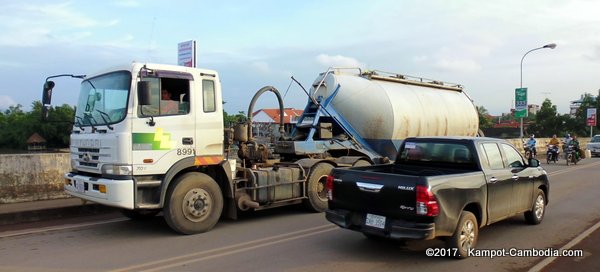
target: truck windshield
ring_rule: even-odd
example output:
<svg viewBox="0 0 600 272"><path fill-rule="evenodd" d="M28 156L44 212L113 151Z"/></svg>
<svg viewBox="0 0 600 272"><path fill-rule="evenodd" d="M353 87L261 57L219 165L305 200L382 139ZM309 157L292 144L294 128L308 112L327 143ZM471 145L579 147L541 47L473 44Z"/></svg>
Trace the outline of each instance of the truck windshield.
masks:
<svg viewBox="0 0 600 272"><path fill-rule="evenodd" d="M75 117L75 125L80 127L85 126L92 126L107 125L117 123L124 119L126 115L127 104L131 83L131 73L127 71L118 71L87 79L82 82Z"/></svg>

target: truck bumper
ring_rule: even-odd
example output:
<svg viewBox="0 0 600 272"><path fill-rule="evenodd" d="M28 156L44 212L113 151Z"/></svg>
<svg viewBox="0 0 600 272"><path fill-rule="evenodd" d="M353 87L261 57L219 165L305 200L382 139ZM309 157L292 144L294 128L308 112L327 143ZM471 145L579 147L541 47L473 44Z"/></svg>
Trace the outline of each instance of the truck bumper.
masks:
<svg viewBox="0 0 600 272"><path fill-rule="evenodd" d="M72 173L68 173L64 175L66 181L64 186L65 192L75 197L101 204L120 208L133 209L134 207L134 198L133 180L117 180L85 176Z"/></svg>
<svg viewBox="0 0 600 272"><path fill-rule="evenodd" d="M365 223L366 214L359 212L353 212L345 210L326 210L326 219L331 222L343 228L361 232L366 234L375 235L392 239L405 239L426 240L435 239L435 223L419 223L389 218L386 218L385 226L383 229L367 226Z"/></svg>

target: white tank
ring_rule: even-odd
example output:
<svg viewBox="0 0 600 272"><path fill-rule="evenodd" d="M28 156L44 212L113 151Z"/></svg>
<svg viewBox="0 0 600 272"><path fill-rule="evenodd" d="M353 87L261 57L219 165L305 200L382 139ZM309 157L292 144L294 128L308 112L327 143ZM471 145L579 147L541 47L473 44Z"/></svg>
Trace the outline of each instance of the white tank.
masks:
<svg viewBox="0 0 600 272"><path fill-rule="evenodd" d="M319 98L324 99L330 96L339 85L339 90L330 104L356 131L364 139L368 142L372 149L383 155L394 155L402 139L413 136L475 136L478 132L478 113L470 98L458 85L416 78L408 79L403 76L396 75L390 76L382 76L375 73L342 73L337 69L334 73L326 73L316 79L311 90L311 94L315 99ZM315 91L324 76L323 84Z"/></svg>

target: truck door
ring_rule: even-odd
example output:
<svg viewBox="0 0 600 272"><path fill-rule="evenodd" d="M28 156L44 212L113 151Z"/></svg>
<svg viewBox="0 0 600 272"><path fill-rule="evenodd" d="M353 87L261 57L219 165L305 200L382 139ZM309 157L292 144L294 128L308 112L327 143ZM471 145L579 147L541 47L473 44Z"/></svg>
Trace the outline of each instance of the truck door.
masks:
<svg viewBox="0 0 600 272"><path fill-rule="evenodd" d="M488 189L488 199L487 208L489 223L492 223L503 219L507 217L511 214L512 206L513 183L512 176L513 176L509 169L505 165L499 147L496 143L483 143L482 148L485 153L485 158L487 161L481 161L484 166L487 162L487 167L483 167Z"/></svg>
<svg viewBox="0 0 600 272"><path fill-rule="evenodd" d="M221 91L219 81L216 75L202 73L196 85L196 104L195 109L197 110L196 119L195 137L196 141L196 148L195 153L197 158L204 157L207 164L216 163L222 158L223 152L224 131L223 130L223 115L221 99Z"/></svg>
<svg viewBox="0 0 600 272"><path fill-rule="evenodd" d="M501 144L505 155L505 163L509 168L513 174L513 198L512 202L514 206L512 212L514 214L528 210L532 207L533 195L533 178L534 174L530 172L533 170L526 167L524 158L520 154L520 153L511 146L506 144Z"/></svg>
<svg viewBox="0 0 600 272"><path fill-rule="evenodd" d="M190 105L190 89L194 81L191 74L166 71L156 71L156 76L143 78L143 81L150 81L151 104L137 107L137 118L133 119L132 130L132 142L134 171L136 175L153 174L163 174L178 161L186 157L193 156L194 150L193 142L195 123L193 111Z"/></svg>

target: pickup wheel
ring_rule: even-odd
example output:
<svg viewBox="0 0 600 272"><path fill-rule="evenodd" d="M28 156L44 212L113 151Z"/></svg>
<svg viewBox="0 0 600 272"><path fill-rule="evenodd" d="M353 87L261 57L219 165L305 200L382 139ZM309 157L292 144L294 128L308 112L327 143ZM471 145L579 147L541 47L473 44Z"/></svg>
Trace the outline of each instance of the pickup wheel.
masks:
<svg viewBox="0 0 600 272"><path fill-rule="evenodd" d="M223 198L219 185L209 176L203 173L191 172L183 175L176 180L168 189L165 202L164 215L165 220L172 229L183 234L192 234L205 232L211 229L219 220L223 206Z"/></svg>
<svg viewBox="0 0 600 272"><path fill-rule="evenodd" d="M126 217L132 220L142 221L144 220L148 220L153 218L161 211L159 210L149 210L145 209L141 210L137 210L121 209L120 212Z"/></svg>
<svg viewBox="0 0 600 272"><path fill-rule="evenodd" d="M469 249L474 248L478 239L478 223L476 218L471 212L467 211L462 211L457 227L454 233L446 242L446 246L449 248L454 248L456 249L454 257L455 258L463 259L468 257Z"/></svg>
<svg viewBox="0 0 600 272"><path fill-rule="evenodd" d="M327 177L330 173L333 168L332 164L326 163L320 163L313 167L309 175L307 182L307 193L308 199L304 204L311 210L317 212L324 212L328 206L327 201L326 180Z"/></svg>
<svg viewBox="0 0 600 272"><path fill-rule="evenodd" d="M539 188L531 210L524 213L524 216L527 223L534 225L540 224L543 219L545 214L546 198L545 193L540 189Z"/></svg>

